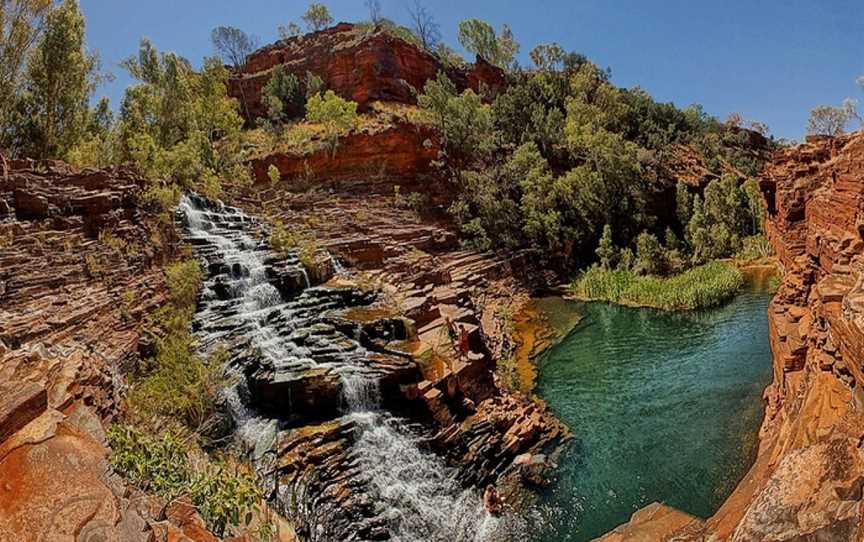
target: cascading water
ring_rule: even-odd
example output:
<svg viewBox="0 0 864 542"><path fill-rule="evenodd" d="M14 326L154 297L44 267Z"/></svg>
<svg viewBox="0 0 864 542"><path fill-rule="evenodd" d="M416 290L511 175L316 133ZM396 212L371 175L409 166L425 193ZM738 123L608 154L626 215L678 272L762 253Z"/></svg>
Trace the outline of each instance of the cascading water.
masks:
<svg viewBox="0 0 864 542"><path fill-rule="evenodd" d="M460 488L442 459L423 447L423 431L382 409L382 369L376 367L377 360L359 343L361 328L348 329L338 334L325 321L326 312L339 307L333 296L339 291L310 287L307 273L296 257L288 259L289 271L298 277L296 297L289 299L273 285L269 270L274 256L265 243L256 240L252 234L257 222L237 210L190 195L183 199L177 211L187 226L188 240L207 263L208 275L195 323L204 351L222 344L246 344L286 380L315 371L332 372L341 384L342 419L356 429L350 452L352 469L358 469L357 478L368 486L377 516L383 517L390 540L471 541L522 539L512 517L494 518L485 513L478 490ZM241 379L225 392L239 439L252 453L253 459L260 458L273 448L278 429L294 412L290 396L278 415L264 414L248 404L249 389ZM310 504L300 507L308 516L317 518L314 495L310 497L306 487L299 496L280 493L287 502L305 498ZM310 539L329 540L327 530L320 525L310 530ZM229 368L236 377L242 373L242 367ZM362 540L355 532L349 539Z"/></svg>

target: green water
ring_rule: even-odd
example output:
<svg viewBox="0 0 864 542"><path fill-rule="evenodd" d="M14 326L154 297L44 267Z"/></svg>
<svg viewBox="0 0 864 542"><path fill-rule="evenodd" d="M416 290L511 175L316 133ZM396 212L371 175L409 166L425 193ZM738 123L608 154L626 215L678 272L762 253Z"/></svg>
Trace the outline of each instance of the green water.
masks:
<svg viewBox="0 0 864 542"><path fill-rule="evenodd" d="M540 359L537 392L572 429L576 438L561 460L557 481L546 496L537 539L546 542L589 540L628 520L635 510L656 500L704 518L714 513L753 462L764 406L760 395L771 378L771 356L768 342L767 305L771 295L753 285L724 307L696 313L674 314L602 304L572 304L567 308L585 315L578 327Z"/></svg>

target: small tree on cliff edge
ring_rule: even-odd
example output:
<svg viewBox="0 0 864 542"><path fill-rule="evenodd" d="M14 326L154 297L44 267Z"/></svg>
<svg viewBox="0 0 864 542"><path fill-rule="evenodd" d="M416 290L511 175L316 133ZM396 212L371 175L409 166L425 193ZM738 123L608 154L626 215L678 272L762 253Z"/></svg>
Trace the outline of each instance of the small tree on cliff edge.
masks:
<svg viewBox="0 0 864 542"><path fill-rule="evenodd" d="M479 19L468 19L460 22L458 39L465 49L482 57L489 62L502 68L510 68L520 47L514 38L508 25L502 25L500 35L497 35L491 25Z"/></svg>
<svg viewBox="0 0 864 542"><path fill-rule="evenodd" d="M302 18L310 31L320 31L329 26L333 23L333 19L326 5L318 3L311 3Z"/></svg>
<svg viewBox="0 0 864 542"><path fill-rule="evenodd" d="M821 135L836 136L844 133L847 125L853 119L860 119L857 109L857 101L850 99L846 99L840 107L829 106L825 105L819 106L813 109L808 120L807 131L808 135Z"/></svg>

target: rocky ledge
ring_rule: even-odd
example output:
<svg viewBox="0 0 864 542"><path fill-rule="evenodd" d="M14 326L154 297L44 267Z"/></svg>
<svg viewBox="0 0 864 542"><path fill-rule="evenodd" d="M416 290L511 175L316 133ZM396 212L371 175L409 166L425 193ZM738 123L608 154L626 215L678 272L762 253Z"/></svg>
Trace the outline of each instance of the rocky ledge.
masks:
<svg viewBox="0 0 864 542"><path fill-rule="evenodd" d="M239 378L226 406L237 436L247 446L262 481L279 510L290 519L299 535L316 540L360 540L411 539L417 532L448 537L452 527L431 521L430 505L458 507L452 513L479 521L485 516L474 488L507 478L510 487L543 484L558 445L569 435L544 409L525 398L502 394L492 381L492 361L468 288L481 288L489 272L511 273L508 260L461 253L445 268L463 281L428 271L438 260L426 261L421 274L394 263L388 271L379 267L377 279L362 286L347 273L323 285L339 265L322 250L318 261L327 263L327 271L308 274L293 252L279 256L267 247L264 225L235 208L191 196L181 204L178 215L188 230L187 241L206 264L208 273L194 326L204 350L227 346L230 367ZM449 345L440 344L446 313L470 330L470 353L458 360ZM404 290L406 302L385 307L386 289ZM404 228L394 246L410 246L409 238L427 231L422 226L415 232ZM340 241L321 244L339 258ZM446 348L439 356L431 351Z"/></svg>
<svg viewBox="0 0 864 542"><path fill-rule="evenodd" d="M143 332L145 316L165 303L167 291L161 266L163 245L151 241L158 231L156 218L139 205L136 197L145 181L133 171L123 168L78 171L58 162L8 161L0 157L0 393L0 540L115 540L132 541L179 540L214 541L195 512L172 506L163 515L159 504L129 487L107 466L108 451L103 426L117 414L126 376L151 346Z"/></svg>

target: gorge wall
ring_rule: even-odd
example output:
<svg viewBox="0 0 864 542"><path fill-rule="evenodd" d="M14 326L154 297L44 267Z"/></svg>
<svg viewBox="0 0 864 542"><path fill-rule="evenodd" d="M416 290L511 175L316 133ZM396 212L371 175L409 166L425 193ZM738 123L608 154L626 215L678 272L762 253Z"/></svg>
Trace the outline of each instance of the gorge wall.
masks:
<svg viewBox="0 0 864 542"><path fill-rule="evenodd" d="M782 283L769 308L769 325L775 381L765 390L766 410L755 464L713 518L703 521L656 503L637 512L630 521L603 537L604 542L644 540L708 541L729 540L737 542L852 541L864 538L862 489L864 481L864 262L864 131L840 137L814 137L799 146L778 151L768 163L759 182L768 210L766 229L783 271Z"/></svg>

